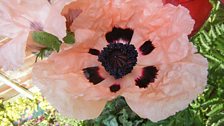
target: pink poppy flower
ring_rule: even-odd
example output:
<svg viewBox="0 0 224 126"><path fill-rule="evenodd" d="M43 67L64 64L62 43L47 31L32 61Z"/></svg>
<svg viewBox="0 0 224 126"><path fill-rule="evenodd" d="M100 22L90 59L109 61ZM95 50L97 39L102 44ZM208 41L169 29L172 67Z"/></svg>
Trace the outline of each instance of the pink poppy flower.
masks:
<svg viewBox="0 0 224 126"><path fill-rule="evenodd" d="M24 59L25 55L25 51L27 46L35 49L36 45L30 41L27 44L27 39L30 31L45 31L53 34L61 38L66 35L65 19L60 13L63 7L68 0L56 1L50 4L47 0L39 0L35 1L25 0L2 0L0 3L0 34L11 39L9 42L0 47L0 68L1 66L5 69L14 69L18 67L23 64Z"/></svg>
<svg viewBox="0 0 224 126"><path fill-rule="evenodd" d="M207 60L200 55L196 53L195 47L189 41L187 36L191 33L194 23L187 9L181 6L163 5L162 0L143 0L139 1L133 0L125 0L121 1L117 0L78 0L68 5L63 9L63 13L69 21L67 19L67 25L76 34L76 42L73 47L51 55L48 59L35 64L33 71L33 82L40 88L42 93L52 105L56 107L61 114L78 119L92 119L97 117L102 111L106 102L120 95L125 97L126 101L133 111L143 118L147 118L155 122L166 118L187 107L191 101L195 99L198 94L202 93L207 81Z"/></svg>

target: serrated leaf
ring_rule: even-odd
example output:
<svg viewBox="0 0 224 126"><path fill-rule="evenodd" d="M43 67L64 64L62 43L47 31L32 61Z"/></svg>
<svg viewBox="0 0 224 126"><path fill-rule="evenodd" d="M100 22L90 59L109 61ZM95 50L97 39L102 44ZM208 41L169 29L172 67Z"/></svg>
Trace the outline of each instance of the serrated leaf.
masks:
<svg viewBox="0 0 224 126"><path fill-rule="evenodd" d="M59 38L49 33L41 31L34 31L32 34L32 36L33 40L39 44L40 44L46 47L54 50L58 52L59 52L60 48L62 42L58 39Z"/></svg>

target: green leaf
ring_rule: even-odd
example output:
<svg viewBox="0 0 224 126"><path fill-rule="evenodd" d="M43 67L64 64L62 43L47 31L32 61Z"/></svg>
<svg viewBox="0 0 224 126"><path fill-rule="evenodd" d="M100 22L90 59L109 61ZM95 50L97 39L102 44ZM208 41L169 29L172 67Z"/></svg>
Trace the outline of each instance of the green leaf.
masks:
<svg viewBox="0 0 224 126"><path fill-rule="evenodd" d="M215 98L210 100L209 100L206 102L200 105L203 107L206 107L217 104L224 103L224 100L219 98Z"/></svg>
<svg viewBox="0 0 224 126"><path fill-rule="evenodd" d="M128 114L126 110L124 109L119 113L121 113L121 117L120 115L118 119L119 121L120 122L123 124L121 125L131 125L129 126L133 125L131 121L128 120Z"/></svg>
<svg viewBox="0 0 224 126"><path fill-rule="evenodd" d="M207 112L207 116L212 116L224 110L224 104L218 104L216 105L211 108L212 109L208 114Z"/></svg>
<svg viewBox="0 0 224 126"><path fill-rule="evenodd" d="M49 33L41 31L34 31L32 34L32 36L33 40L39 44L40 44L46 47L54 50L58 52L59 52L60 48L62 42L58 39L59 38Z"/></svg>
<svg viewBox="0 0 224 126"><path fill-rule="evenodd" d="M36 59L35 62L37 62L38 58L43 59L44 57L48 57L52 52L53 50L49 48L45 48L41 49L36 55Z"/></svg>
<svg viewBox="0 0 224 126"><path fill-rule="evenodd" d="M63 39L63 41L68 44L74 44L75 42L75 37L73 32L67 32L66 38L65 36Z"/></svg>
<svg viewBox="0 0 224 126"><path fill-rule="evenodd" d="M224 118L223 118L219 120L214 126L223 126L224 124Z"/></svg>
<svg viewBox="0 0 224 126"><path fill-rule="evenodd" d="M216 123L223 118L224 118L224 113L220 113L216 114L210 117L207 121L207 125L211 125Z"/></svg>
<svg viewBox="0 0 224 126"><path fill-rule="evenodd" d="M115 116L109 116L109 117L104 120L103 119L103 124L106 126L118 126L118 123Z"/></svg>

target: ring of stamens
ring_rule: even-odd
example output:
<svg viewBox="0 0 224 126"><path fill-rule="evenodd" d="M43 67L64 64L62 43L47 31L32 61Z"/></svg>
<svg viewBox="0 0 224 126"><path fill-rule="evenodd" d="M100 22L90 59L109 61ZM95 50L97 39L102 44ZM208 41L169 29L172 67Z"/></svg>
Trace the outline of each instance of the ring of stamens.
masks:
<svg viewBox="0 0 224 126"><path fill-rule="evenodd" d="M132 71L137 62L137 58L138 54L136 48L131 44L115 43L111 43L101 51L98 57L98 61L100 61L104 67L107 72L111 74L110 75L114 76L115 79L117 79L121 78Z"/></svg>

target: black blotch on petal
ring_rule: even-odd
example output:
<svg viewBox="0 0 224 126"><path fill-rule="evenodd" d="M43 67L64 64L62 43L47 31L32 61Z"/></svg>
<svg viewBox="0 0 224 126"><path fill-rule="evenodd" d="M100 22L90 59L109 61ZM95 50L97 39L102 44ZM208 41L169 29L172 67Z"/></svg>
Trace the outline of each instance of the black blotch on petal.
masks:
<svg viewBox="0 0 224 126"><path fill-rule="evenodd" d="M147 55L153 51L155 47L153 46L152 41L148 40L150 41L143 42L145 43L139 48L142 53L142 55Z"/></svg>
<svg viewBox="0 0 224 126"><path fill-rule="evenodd" d="M110 91L115 93L120 90L120 85L119 84L115 84L111 86L110 87Z"/></svg>
<svg viewBox="0 0 224 126"><path fill-rule="evenodd" d="M89 81L90 82L94 84L95 85L99 83L105 79L100 76L98 70L99 72L99 67L89 67L84 69L83 70L85 76Z"/></svg>
<svg viewBox="0 0 224 126"><path fill-rule="evenodd" d="M89 49L89 52L87 53L98 56L100 53L100 51L96 49L91 49L93 48Z"/></svg>
<svg viewBox="0 0 224 126"><path fill-rule="evenodd" d="M112 31L107 33L106 36L106 38L107 42L111 43L117 40L121 39L127 41L129 44L131 40L134 32L132 29L128 28L125 29L119 28L114 27Z"/></svg>
<svg viewBox="0 0 224 126"><path fill-rule="evenodd" d="M149 84L155 81L157 74L158 71L156 67L152 66L147 66L149 67L144 67L143 70L143 75L139 78L134 81L136 81L136 85L140 87L138 88L147 88Z"/></svg>

